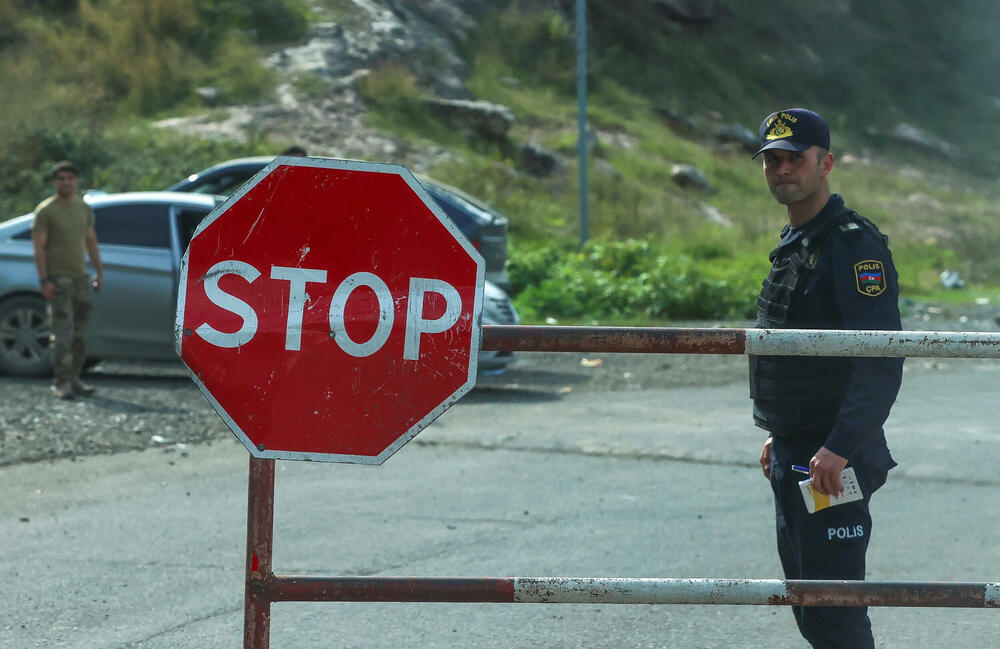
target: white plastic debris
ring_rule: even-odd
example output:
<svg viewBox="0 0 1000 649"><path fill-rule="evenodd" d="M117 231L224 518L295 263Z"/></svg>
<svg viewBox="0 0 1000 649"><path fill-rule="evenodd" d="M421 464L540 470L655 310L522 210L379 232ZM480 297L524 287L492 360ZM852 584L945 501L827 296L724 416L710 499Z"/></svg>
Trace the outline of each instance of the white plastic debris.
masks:
<svg viewBox="0 0 1000 649"><path fill-rule="evenodd" d="M945 270L940 273L940 282L943 287L951 289L957 289L965 287L965 282L961 278L957 271Z"/></svg>

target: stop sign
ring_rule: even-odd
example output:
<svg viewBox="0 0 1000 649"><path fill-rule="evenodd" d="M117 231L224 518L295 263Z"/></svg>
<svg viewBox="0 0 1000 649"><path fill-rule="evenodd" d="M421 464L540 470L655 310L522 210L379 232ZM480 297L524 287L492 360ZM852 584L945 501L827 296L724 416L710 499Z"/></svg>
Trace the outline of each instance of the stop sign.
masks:
<svg viewBox="0 0 1000 649"><path fill-rule="evenodd" d="M178 353L209 401L254 457L380 464L474 386L480 342L484 268L482 258L407 169L400 166L316 158L278 157L202 221L183 256L175 330Z"/></svg>

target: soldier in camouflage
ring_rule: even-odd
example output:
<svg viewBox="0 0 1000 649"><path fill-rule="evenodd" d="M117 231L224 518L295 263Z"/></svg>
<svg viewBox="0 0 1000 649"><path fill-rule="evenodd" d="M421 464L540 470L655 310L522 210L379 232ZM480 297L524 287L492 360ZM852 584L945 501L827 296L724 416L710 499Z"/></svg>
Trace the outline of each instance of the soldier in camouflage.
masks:
<svg viewBox="0 0 1000 649"><path fill-rule="evenodd" d="M39 275L42 295L47 300L51 326L50 337L54 378L52 390L56 398L67 399L94 394L94 388L82 383L80 379L85 359L84 328L91 309L90 289L99 290L103 283L103 273L94 226L94 212L78 195L78 171L72 163L64 161L54 165L50 178L56 194L42 201L34 210L33 239L35 263ZM84 257L86 251L96 273L89 282Z"/></svg>

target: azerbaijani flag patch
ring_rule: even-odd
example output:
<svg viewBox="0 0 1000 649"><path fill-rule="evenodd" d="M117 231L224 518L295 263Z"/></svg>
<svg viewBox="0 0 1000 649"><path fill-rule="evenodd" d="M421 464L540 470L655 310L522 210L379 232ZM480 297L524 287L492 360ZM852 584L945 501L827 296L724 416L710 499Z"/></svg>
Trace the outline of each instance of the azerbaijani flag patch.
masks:
<svg viewBox="0 0 1000 649"><path fill-rule="evenodd" d="M873 297L880 295L886 290L886 282L884 266L882 261L876 260L865 260L855 264L854 267L858 291L863 295Z"/></svg>

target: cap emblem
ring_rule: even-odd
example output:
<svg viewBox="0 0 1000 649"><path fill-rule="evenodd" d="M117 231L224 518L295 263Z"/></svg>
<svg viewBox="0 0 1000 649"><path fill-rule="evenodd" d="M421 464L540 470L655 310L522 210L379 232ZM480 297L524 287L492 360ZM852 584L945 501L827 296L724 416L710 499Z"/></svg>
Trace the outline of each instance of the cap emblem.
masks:
<svg viewBox="0 0 1000 649"><path fill-rule="evenodd" d="M769 140L781 139L791 137L793 134L791 127L786 124L783 120L779 119L774 123L774 127L766 134L766 139Z"/></svg>
<svg viewBox="0 0 1000 649"><path fill-rule="evenodd" d="M769 115L760 125L758 129L760 148L753 157L755 158L766 150L777 149L801 152L813 146L828 150L830 142L829 129L822 117L813 111L801 108L789 108Z"/></svg>

